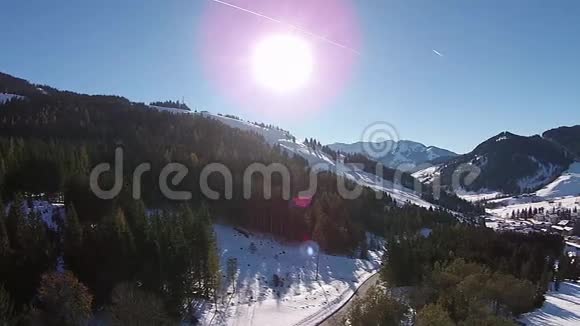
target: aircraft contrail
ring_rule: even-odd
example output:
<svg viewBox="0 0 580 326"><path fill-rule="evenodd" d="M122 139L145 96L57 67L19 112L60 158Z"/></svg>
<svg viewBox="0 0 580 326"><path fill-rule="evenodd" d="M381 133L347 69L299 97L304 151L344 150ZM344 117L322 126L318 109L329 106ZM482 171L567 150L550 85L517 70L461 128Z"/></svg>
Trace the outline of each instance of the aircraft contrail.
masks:
<svg viewBox="0 0 580 326"><path fill-rule="evenodd" d="M281 20L270 17L255 11L250 10L224 1L218 0L210 0L210 1L230 7L265 19L291 28L296 30L302 33L322 41L352 52L358 55L362 55L360 52L345 45L339 43L320 35L313 33L302 28L298 26L281 21Z"/></svg>
<svg viewBox="0 0 580 326"><path fill-rule="evenodd" d="M443 57L444 55L438 51L434 49L432 49L433 53L434 53L440 57Z"/></svg>

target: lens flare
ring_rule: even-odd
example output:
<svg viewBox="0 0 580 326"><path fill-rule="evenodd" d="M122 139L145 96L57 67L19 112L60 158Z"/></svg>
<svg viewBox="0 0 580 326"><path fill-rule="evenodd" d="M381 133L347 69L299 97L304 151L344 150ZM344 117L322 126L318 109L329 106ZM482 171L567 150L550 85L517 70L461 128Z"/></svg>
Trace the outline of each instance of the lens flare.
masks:
<svg viewBox="0 0 580 326"><path fill-rule="evenodd" d="M297 119L312 118L328 106L337 94L342 93L349 80L358 57L360 34L355 12L349 0L227 0L232 6L208 0L200 22L199 53L203 70L213 91L237 109L246 109L248 117L270 119Z"/></svg>
<svg viewBox="0 0 580 326"><path fill-rule="evenodd" d="M303 256L308 257L314 257L319 254L320 249L319 245L315 242L311 240L310 240L303 243L302 243L300 251Z"/></svg>
<svg viewBox="0 0 580 326"><path fill-rule="evenodd" d="M313 60L311 51L309 45L301 38L294 35L272 35L260 41L255 48L252 57L252 65L254 77L259 84L278 93L287 93L305 87L311 76L313 68Z"/></svg>

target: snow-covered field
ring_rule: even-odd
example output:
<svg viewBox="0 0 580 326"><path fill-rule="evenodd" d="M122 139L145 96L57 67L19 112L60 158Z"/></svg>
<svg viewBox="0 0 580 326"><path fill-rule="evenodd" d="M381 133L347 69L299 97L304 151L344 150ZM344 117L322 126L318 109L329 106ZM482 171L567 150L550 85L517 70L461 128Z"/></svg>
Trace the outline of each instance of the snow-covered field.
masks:
<svg viewBox="0 0 580 326"><path fill-rule="evenodd" d="M504 205L497 208L487 209L486 211L491 214L500 217L510 216L513 211L514 211L532 208L544 208L545 212L549 212L553 209L572 209L576 206L580 210L580 196L578 197L568 197L559 199L534 201L534 199L530 197L518 198L509 197L509 198L499 200Z"/></svg>
<svg viewBox="0 0 580 326"><path fill-rule="evenodd" d="M459 189L461 190L456 191L457 196L465 200L472 202L484 201L492 199L503 196L504 195L502 192L489 190L485 189L480 191L475 192L467 191L463 189Z"/></svg>
<svg viewBox="0 0 580 326"><path fill-rule="evenodd" d="M580 325L580 285L572 283L562 283L558 292L552 291L546 294L546 300L543 306L539 309L530 313L526 314L519 320L526 325L539 325L562 326L571 326Z"/></svg>
<svg viewBox="0 0 580 326"><path fill-rule="evenodd" d="M503 217L510 216L513 211L533 208L543 208L548 212L554 209L567 209L580 208L580 163L576 162L571 165L562 175L550 183L534 193L497 199L489 200L489 203L500 205L497 208L487 209L488 213L498 217Z"/></svg>
<svg viewBox="0 0 580 326"><path fill-rule="evenodd" d="M370 251L369 260L363 260L322 254L318 257L316 245L312 242L288 244L279 243L269 236L252 234L247 236L231 227L216 224L214 228L217 236L224 287L223 295L218 301L217 314L213 305L206 305L206 310L201 317L201 325L313 325L331 314L350 298L356 288L379 269L380 252ZM226 274L229 258L237 259L237 272L233 284L229 284ZM274 273L280 278L280 284L276 287L273 283ZM317 280L316 265L319 257L319 275Z"/></svg>

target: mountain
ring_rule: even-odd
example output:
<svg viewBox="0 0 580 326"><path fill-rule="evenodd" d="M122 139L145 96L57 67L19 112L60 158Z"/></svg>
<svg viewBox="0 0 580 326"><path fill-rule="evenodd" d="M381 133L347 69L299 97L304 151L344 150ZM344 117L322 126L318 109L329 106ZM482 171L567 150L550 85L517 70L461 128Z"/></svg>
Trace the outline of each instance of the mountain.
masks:
<svg viewBox="0 0 580 326"><path fill-rule="evenodd" d="M359 142L350 144L340 143L335 143L327 145L330 148L335 151L352 154L362 154L381 163L386 166L392 168L396 168L407 171L413 170L420 165L435 160L447 160L459 155L451 151L433 146L426 146L420 143L407 140L395 141L389 140L381 143ZM380 153L376 154L368 150L370 148L377 148ZM385 155L380 149L390 149Z"/></svg>
<svg viewBox="0 0 580 326"><path fill-rule="evenodd" d="M569 127L561 127L549 130L543 133L543 137L556 143L560 145L576 157L577 160L580 159L580 125Z"/></svg>
<svg viewBox="0 0 580 326"><path fill-rule="evenodd" d="M535 193L538 197L547 198L547 199L568 197L573 196L580 196L580 163L576 162L576 163L571 164L570 168L560 175L558 178Z"/></svg>
<svg viewBox="0 0 580 326"><path fill-rule="evenodd" d="M470 153L459 156L431 171L431 180L433 175L438 175L439 180L443 186L450 187L454 184L453 177L458 175L465 179L468 170L474 171L479 169L479 175L470 182L460 182L461 190L474 191L488 190L509 193L532 192L552 182L566 170L573 161L571 155L559 145L550 140L543 138L538 135L528 137L516 135L508 132L503 132L489 139L479 145ZM463 171L459 175L457 171ZM428 174L423 172L424 177Z"/></svg>

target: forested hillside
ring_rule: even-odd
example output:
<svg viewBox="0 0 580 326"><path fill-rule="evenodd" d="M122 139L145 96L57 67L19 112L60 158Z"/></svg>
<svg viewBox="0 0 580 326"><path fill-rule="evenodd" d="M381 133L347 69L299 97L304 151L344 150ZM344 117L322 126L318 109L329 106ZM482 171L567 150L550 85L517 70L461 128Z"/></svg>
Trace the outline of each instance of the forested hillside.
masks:
<svg viewBox="0 0 580 326"><path fill-rule="evenodd" d="M543 133L543 137L547 139L551 140L562 146L571 153L575 155L577 159L580 158L580 126L573 126L571 127L561 127L549 130Z"/></svg>
<svg viewBox="0 0 580 326"><path fill-rule="evenodd" d="M137 291L138 295L154 297L159 304L151 309L161 311L167 320L184 317L192 298L211 298L219 285L219 275L211 223L216 219L253 230L274 234L285 240L315 240L326 252L351 255L364 247L365 232L384 233L384 208L398 205L387 196L380 200L367 188L358 199L346 200L338 195L336 174L320 172L317 192L307 207L294 205L293 197L308 187L309 167L305 161L265 142L259 135L233 128L200 114L182 115L152 110L146 105L115 96L92 96L61 91L45 86L40 87L3 74L0 79L0 88L8 94L21 94L0 106L0 187L7 209L0 210L0 227L2 292L11 302L10 315L52 320L59 308L48 309L49 303L32 304L43 313L35 313L27 309L42 287L63 287L79 281L84 285L72 296L84 296L88 311L78 311L76 318L86 318L95 307L103 307L115 311L115 298ZM94 166L103 162L113 163L115 150L119 145L124 149L123 174L124 186L121 195L112 200L98 199L89 189L89 173ZM282 177L273 174L272 199L265 199L261 176L254 174L251 199L242 198L243 170L254 162L284 164L290 171L291 199L282 198ZM174 190L190 190L194 197L182 203L165 199L159 188L158 177L162 168L169 162L181 163L189 170L188 175ZM233 199L226 200L224 179L218 174L209 176L209 186L221 194L219 200L208 200L199 191L199 175L204 165L215 162L223 164L232 172L234 183ZM64 208L52 217L58 227L49 230L33 198L51 199L62 195L64 199ZM142 195L140 200L132 200L133 170L144 161L150 163L153 168L142 176ZM416 214L438 214L452 218L446 213L417 208ZM64 269L72 271L66 277L54 276L51 271ZM100 179L103 184L113 184L113 176L109 174Z"/></svg>
<svg viewBox="0 0 580 326"><path fill-rule="evenodd" d="M470 191L489 190L497 190L507 193L531 192L536 190L552 181L568 168L573 158L554 143L539 136L524 137L507 132L503 132L485 141L476 147L472 152L458 157L444 164L440 170L440 181L443 186L456 187L460 186ZM453 179L462 174L476 173L477 177L468 184L462 183L455 185Z"/></svg>

